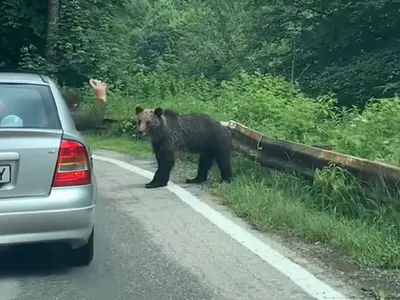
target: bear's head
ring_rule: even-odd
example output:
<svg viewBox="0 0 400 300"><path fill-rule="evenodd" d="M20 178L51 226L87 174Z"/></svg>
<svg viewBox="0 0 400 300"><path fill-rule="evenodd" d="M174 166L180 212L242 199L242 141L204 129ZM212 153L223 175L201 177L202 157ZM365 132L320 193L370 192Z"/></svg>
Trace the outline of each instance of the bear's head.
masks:
<svg viewBox="0 0 400 300"><path fill-rule="evenodd" d="M163 117L163 109L159 107L155 109L143 108L140 106L136 106L135 108L137 124L138 131L143 135L147 135L151 136L151 135L160 131L163 126L164 122Z"/></svg>

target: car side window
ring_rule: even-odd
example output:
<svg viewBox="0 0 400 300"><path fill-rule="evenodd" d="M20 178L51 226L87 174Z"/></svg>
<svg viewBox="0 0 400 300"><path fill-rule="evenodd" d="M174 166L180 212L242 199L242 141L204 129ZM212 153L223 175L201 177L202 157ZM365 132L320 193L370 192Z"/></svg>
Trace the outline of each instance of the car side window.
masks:
<svg viewBox="0 0 400 300"><path fill-rule="evenodd" d="M0 128L36 128L59 129L61 128L51 94L48 86L29 84L0 84Z"/></svg>

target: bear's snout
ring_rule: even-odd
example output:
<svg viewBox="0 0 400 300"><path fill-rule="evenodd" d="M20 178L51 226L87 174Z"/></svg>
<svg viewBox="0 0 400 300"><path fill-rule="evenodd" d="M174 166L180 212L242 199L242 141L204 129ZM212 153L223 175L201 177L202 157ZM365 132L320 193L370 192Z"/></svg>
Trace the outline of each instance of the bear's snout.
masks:
<svg viewBox="0 0 400 300"><path fill-rule="evenodd" d="M140 130L139 128L139 131L140 135L144 136L148 135L147 134L145 130Z"/></svg>

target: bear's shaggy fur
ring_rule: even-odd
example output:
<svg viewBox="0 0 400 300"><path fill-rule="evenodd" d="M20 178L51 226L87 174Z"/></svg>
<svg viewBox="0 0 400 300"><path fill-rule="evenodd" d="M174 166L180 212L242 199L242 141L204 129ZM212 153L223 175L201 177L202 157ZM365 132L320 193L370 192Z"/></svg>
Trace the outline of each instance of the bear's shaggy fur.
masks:
<svg viewBox="0 0 400 300"><path fill-rule="evenodd" d="M232 144L231 131L206 114L198 113L185 114L181 115L172 110L159 107L155 109L144 109L140 106L136 106L137 128L141 134L149 136L156 159L158 164L158 168L152 181L146 184L146 188L154 188L166 186L169 180L171 172L175 162L175 151L182 151L200 154L197 175L195 178L186 180L187 183L201 183L207 180L208 173L215 158L219 168L222 180L226 182L230 182L232 178L231 162Z"/></svg>

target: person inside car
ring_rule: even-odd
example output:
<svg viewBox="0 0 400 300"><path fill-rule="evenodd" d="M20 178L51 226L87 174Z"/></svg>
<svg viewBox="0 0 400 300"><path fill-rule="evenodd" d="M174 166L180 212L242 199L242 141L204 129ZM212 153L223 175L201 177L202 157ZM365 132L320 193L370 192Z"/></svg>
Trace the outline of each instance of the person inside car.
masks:
<svg viewBox="0 0 400 300"><path fill-rule="evenodd" d="M91 87L95 90L96 98L96 103L91 105L87 108L80 107L80 98L78 93L75 89L64 87L61 90L62 93L69 109L77 130L81 131L93 129L97 127L103 121L105 113L106 103L107 96L105 83L98 80L90 79L89 83Z"/></svg>

